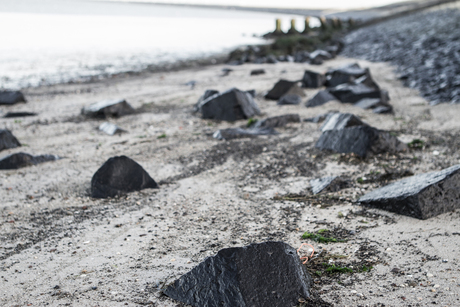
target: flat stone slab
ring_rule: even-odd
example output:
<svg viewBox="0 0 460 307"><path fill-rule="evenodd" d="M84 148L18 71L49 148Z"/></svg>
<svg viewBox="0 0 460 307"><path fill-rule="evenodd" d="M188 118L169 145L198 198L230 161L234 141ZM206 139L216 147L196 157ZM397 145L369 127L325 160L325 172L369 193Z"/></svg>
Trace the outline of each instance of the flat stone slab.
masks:
<svg viewBox="0 0 460 307"><path fill-rule="evenodd" d="M291 81L280 79L274 86L265 96L266 99L273 100L278 100L283 96L287 94L295 94L299 95L303 97L306 94L304 94L302 89L297 85L299 81Z"/></svg>
<svg viewBox="0 0 460 307"><path fill-rule="evenodd" d="M53 155L43 155L33 156L29 154L20 152L21 153L16 153L5 157L0 160L0 169L4 170L11 169L17 169L42 163L50 161L55 161L60 159L60 157Z"/></svg>
<svg viewBox="0 0 460 307"><path fill-rule="evenodd" d="M348 83L353 81L367 74L367 70L360 67L356 62L352 64L346 65L338 68L329 70L326 74L326 86L331 87L335 87L341 84Z"/></svg>
<svg viewBox="0 0 460 307"><path fill-rule="evenodd" d="M297 114L285 114L287 115L283 115L267 118L256 122L254 126L256 128L272 127L273 128L286 126L289 123L295 123L300 122L300 116Z"/></svg>
<svg viewBox="0 0 460 307"><path fill-rule="evenodd" d="M38 113L28 112L8 112L2 117L7 118L12 118L23 117L36 116L37 114Z"/></svg>
<svg viewBox="0 0 460 307"><path fill-rule="evenodd" d="M304 73L302 80L302 87L309 88L318 88L324 85L326 79L324 74L323 74L308 70L307 69Z"/></svg>
<svg viewBox="0 0 460 307"><path fill-rule="evenodd" d="M0 91L0 105L12 105L21 102L26 102L26 100L22 92L18 91Z"/></svg>
<svg viewBox="0 0 460 307"><path fill-rule="evenodd" d="M456 165L440 171L422 174L403 179L381 188L373 191L361 197L358 201L362 204L397 213L421 219L427 219L460 208L460 165Z"/></svg>
<svg viewBox="0 0 460 307"><path fill-rule="evenodd" d="M393 154L407 150L407 145L401 142L394 136L393 136L388 132L379 130L369 126L355 126L338 130L330 130L324 131L315 145L316 148L330 150L340 153L354 153L359 156L366 157L370 152L375 154L387 152Z"/></svg>
<svg viewBox="0 0 460 307"><path fill-rule="evenodd" d="M344 103L355 103L365 98L381 98L383 93L378 89L372 88L360 83L358 84L346 83L348 84L341 84L333 88L329 88L329 93L336 97L340 101Z"/></svg>
<svg viewBox="0 0 460 307"><path fill-rule="evenodd" d="M135 111L133 107L123 99L117 99L113 100L106 100L94 103L81 109L81 114L90 117L104 118L111 117L119 117L135 113Z"/></svg>
<svg viewBox="0 0 460 307"><path fill-rule="evenodd" d="M295 94L287 94L283 96L278 100L277 105L297 105L301 103L302 99L303 98L299 95Z"/></svg>
<svg viewBox="0 0 460 307"><path fill-rule="evenodd" d="M263 69L253 69L255 70L251 70L250 75L253 76L261 75L266 73L267 72Z"/></svg>
<svg viewBox="0 0 460 307"><path fill-rule="evenodd" d="M213 137L220 140L226 140L242 138L255 137L263 135L275 135L279 133L271 127L264 127L262 128L253 128L249 129L235 128L222 129L217 131L213 134Z"/></svg>
<svg viewBox="0 0 460 307"><path fill-rule="evenodd" d="M329 113L324 123L320 129L324 132L324 131L331 130L338 130L343 129L348 127L366 125L360 118L352 114L348 113Z"/></svg>
<svg viewBox="0 0 460 307"><path fill-rule="evenodd" d="M168 286L163 293L171 298L192 306L259 307L269 306L276 307L296 306L301 298L310 298L311 278L302 263L294 248L283 242L265 242L258 244L252 244L248 246L222 249L214 256L207 258L193 269Z"/></svg>
<svg viewBox="0 0 460 307"><path fill-rule="evenodd" d="M0 151L7 149L14 148L21 146L20 142L14 136L9 130L5 129L0 129Z"/></svg>
<svg viewBox="0 0 460 307"><path fill-rule="evenodd" d="M306 102L305 106L308 107L314 107L322 105L330 101L337 100L339 100L337 98L328 91L326 90L321 90L313 97Z"/></svg>
<svg viewBox="0 0 460 307"><path fill-rule="evenodd" d="M125 132L124 130L120 128L116 125L112 123L108 122L101 123L98 129L103 132L109 135L119 134L120 133Z"/></svg>
<svg viewBox="0 0 460 307"><path fill-rule="evenodd" d="M91 182L91 189L92 197L97 198L104 198L120 196L131 192L149 188L158 188L157 184L141 166L133 160L125 156L117 156L109 159L99 168L93 176Z"/></svg>
<svg viewBox="0 0 460 307"><path fill-rule="evenodd" d="M246 119L260 114L260 110L250 93L238 90L235 87L222 93L216 94L201 102L198 107L199 112L201 112L203 119L212 119L230 121L234 121L242 119Z"/></svg>

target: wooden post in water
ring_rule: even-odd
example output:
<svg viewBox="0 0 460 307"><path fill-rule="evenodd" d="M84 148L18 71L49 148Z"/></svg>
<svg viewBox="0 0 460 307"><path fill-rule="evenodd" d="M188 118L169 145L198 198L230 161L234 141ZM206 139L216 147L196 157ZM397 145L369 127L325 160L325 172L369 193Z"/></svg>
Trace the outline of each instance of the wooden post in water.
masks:
<svg viewBox="0 0 460 307"><path fill-rule="evenodd" d="M319 17L319 19L321 24L321 28L324 32L325 31L328 29L328 25L327 20L325 16L323 16Z"/></svg>
<svg viewBox="0 0 460 307"><path fill-rule="evenodd" d="M349 18L348 22L348 26L349 28L353 28L355 25L355 20L353 18Z"/></svg>
<svg viewBox="0 0 460 307"><path fill-rule="evenodd" d="M341 29L341 23L339 18L335 17L333 17L332 20L333 28L339 30Z"/></svg>
<svg viewBox="0 0 460 307"><path fill-rule="evenodd" d="M305 17L305 27L303 32L301 33L306 34L307 34L311 31L310 24L310 17Z"/></svg>
<svg viewBox="0 0 460 307"><path fill-rule="evenodd" d="M300 33L296 30L295 23L295 19L291 19L291 27L288 32L288 34L296 34Z"/></svg>
<svg viewBox="0 0 460 307"><path fill-rule="evenodd" d="M280 34L282 33L281 26L281 19L276 19L275 35L276 34Z"/></svg>

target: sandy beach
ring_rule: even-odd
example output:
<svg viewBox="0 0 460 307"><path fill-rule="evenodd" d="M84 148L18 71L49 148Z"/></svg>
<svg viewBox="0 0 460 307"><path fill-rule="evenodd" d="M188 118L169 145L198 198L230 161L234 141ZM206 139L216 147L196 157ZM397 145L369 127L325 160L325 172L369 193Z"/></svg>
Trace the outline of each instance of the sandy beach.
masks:
<svg viewBox="0 0 460 307"><path fill-rule="evenodd" d="M285 242L296 248L303 243L311 243L325 262L370 269L360 272L340 274L315 274L322 263L313 261L306 264L314 280L314 291L323 300L335 306L460 306L460 221L460 211L450 212L424 221L354 204L358 197L387 183L359 183L357 179L373 173L391 171L398 174L406 170L414 174L438 170L460 163L460 105L441 104L432 108L415 90L403 86L390 65L338 57L319 66L298 63L252 64L230 67L234 71L223 77L222 69L230 66L218 65L171 72L147 73L136 76L114 78L91 83L56 85L24 89L28 103L0 107L0 112L25 111L40 113L36 117L1 119L1 127L10 129L24 146L0 152L2 157L17 152L60 155L63 159L25 168L0 172L1 221L0 226L0 305L6 306L179 306L176 302L161 294L161 289L222 248L240 246L272 240ZM321 133L319 124L301 121L278 129L279 135L223 141L211 137L217 129L246 126L246 120L233 123L204 120L192 112L193 106L206 89L226 90L233 87L243 90L256 90L256 101L262 112L260 118L294 113L305 119L334 110L355 114L374 127L391 131L404 143L421 138L427 146L396 155L381 154L363 159L350 155L323 152L313 147ZM309 109L302 105L280 106L262 97L279 79L300 80L305 69L324 72L329 68L355 62L369 68L376 82L389 92L395 113L384 115L336 102ZM90 178L109 157L125 155L135 160L159 183L160 188L144 190L116 199L94 199L90 197ZM109 120L128 132L112 137L96 129L105 120L88 120L80 116L81 107L101 100L125 98L139 113ZM311 179L334 175L349 176L352 186L341 191L313 196L309 190ZM327 229L347 242L324 244L301 238L303 232ZM250 76L250 70L264 68L266 75ZM312 97L318 90L307 89L305 100ZM185 84L192 80L197 82L193 89Z"/></svg>

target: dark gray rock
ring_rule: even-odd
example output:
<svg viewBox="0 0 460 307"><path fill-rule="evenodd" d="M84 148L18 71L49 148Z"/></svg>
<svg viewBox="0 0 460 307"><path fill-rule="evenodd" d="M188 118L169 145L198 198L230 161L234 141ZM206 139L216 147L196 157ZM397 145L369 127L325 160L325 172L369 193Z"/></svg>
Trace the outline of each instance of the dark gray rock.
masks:
<svg viewBox="0 0 460 307"><path fill-rule="evenodd" d="M21 145L14 135L9 130L5 129L0 129L0 151L7 149L14 148L21 146Z"/></svg>
<svg viewBox="0 0 460 307"><path fill-rule="evenodd" d="M362 99L367 98L381 98L382 94L379 89L371 88L363 84L356 84L348 83L346 84L341 84L333 88L328 89L329 93L336 97L340 101L344 103L355 103Z"/></svg>
<svg viewBox="0 0 460 307"><path fill-rule="evenodd" d="M319 49L317 50L316 50L310 54L310 59L313 61L317 60L315 59L320 59L323 61L328 60L333 58L333 56L328 52L324 50Z"/></svg>
<svg viewBox="0 0 460 307"><path fill-rule="evenodd" d="M4 118L12 118L23 117L36 116L37 114L38 113L26 112L9 112L4 115Z"/></svg>
<svg viewBox="0 0 460 307"><path fill-rule="evenodd" d="M310 298L311 278L302 264L294 248L283 242L266 242L242 247L222 249L215 256L207 258L197 266L170 285L163 292L169 297L189 305L197 307L212 307L216 306L231 307L237 306L244 307L278 307L295 306L301 298Z"/></svg>
<svg viewBox="0 0 460 307"><path fill-rule="evenodd" d="M26 102L26 100L22 92L18 91L0 91L0 105L12 105L21 102Z"/></svg>
<svg viewBox="0 0 460 307"><path fill-rule="evenodd" d="M307 88L318 88L324 85L325 81L325 75L323 74L312 71L306 70L304 73L302 80L302 87Z"/></svg>
<svg viewBox="0 0 460 307"><path fill-rule="evenodd" d="M202 102L215 95L219 93L219 91L211 89L209 89L204 92L204 93L199 99L195 105L194 108L194 112L198 112L199 110L199 108Z"/></svg>
<svg viewBox="0 0 460 307"><path fill-rule="evenodd" d="M203 101L198 107L198 109L202 114L202 119L212 119L230 121L234 121L242 119L246 119L260 114L260 110L253 98L248 92L244 92L234 88L222 93L214 95Z"/></svg>
<svg viewBox="0 0 460 307"><path fill-rule="evenodd" d="M157 184L141 166L133 160L125 156L117 156L109 159L99 168L93 176L91 182L91 193L93 198L106 198L119 196L131 192L149 188L158 188Z"/></svg>
<svg viewBox="0 0 460 307"><path fill-rule="evenodd" d="M266 99L274 100L278 100L283 96L287 94L297 94L301 96L304 96L303 91L298 85L298 81L290 81L281 79L281 80L277 82L274 86L265 96Z"/></svg>
<svg viewBox="0 0 460 307"><path fill-rule="evenodd" d="M303 98L299 95L295 94L287 94L283 96L278 100L277 105L296 105L301 103L302 99Z"/></svg>
<svg viewBox="0 0 460 307"><path fill-rule="evenodd" d="M311 118L307 118L303 120L306 122L319 123L325 121L331 114L338 113L337 111L333 111L323 114L321 114Z"/></svg>
<svg viewBox="0 0 460 307"><path fill-rule="evenodd" d="M397 213L421 219L427 219L443 213L450 212L456 209L460 209L460 165L456 165L441 171L428 173L410 177L396 182L379 189L373 191L361 197L358 201L362 204Z"/></svg>
<svg viewBox="0 0 460 307"><path fill-rule="evenodd" d="M99 130L109 135L119 134L126 131L120 128L116 125L112 123L107 122L103 122L99 127Z"/></svg>
<svg viewBox="0 0 460 307"><path fill-rule="evenodd" d="M248 129L236 128L231 128L223 129L216 131L213 135L214 138L221 140L228 140L240 138L256 137L262 135L275 135L279 133L271 127L264 127L262 128L252 128Z"/></svg>
<svg viewBox="0 0 460 307"><path fill-rule="evenodd" d="M287 125L289 123L295 123L300 122L300 116L297 114L286 114L288 115L284 115L273 117L267 118L263 120L257 121L254 126L256 128L261 128L270 127L274 128L279 127L283 127Z"/></svg>
<svg viewBox="0 0 460 307"><path fill-rule="evenodd" d="M362 68L356 63L351 64L335 69L329 70L326 74L326 86L331 87L335 87L341 84L349 83L367 74L368 72L367 70Z"/></svg>
<svg viewBox="0 0 460 307"><path fill-rule="evenodd" d="M315 179L310 180L310 184L312 189L312 194L317 194L323 191L332 192L336 192L342 190L342 189L351 187L351 183L350 180L336 176L329 176L331 177L326 177Z"/></svg>
<svg viewBox="0 0 460 307"><path fill-rule="evenodd" d="M321 126L321 131L334 130L338 130L343 129L348 127L366 125L361 119L356 116L352 114L346 113L330 113L327 117L325 123Z"/></svg>
<svg viewBox="0 0 460 307"><path fill-rule="evenodd" d="M255 70L251 70L250 75L253 76L261 75L266 73L264 69L253 69Z"/></svg>
<svg viewBox="0 0 460 307"><path fill-rule="evenodd" d="M359 107L363 109L373 109L377 107L382 105L381 99L379 98L363 98L354 104L354 106Z"/></svg>
<svg viewBox="0 0 460 307"><path fill-rule="evenodd" d="M81 114L90 117L100 118L115 117L119 117L135 113L134 108L123 99L119 99L117 100L106 100L95 103L85 107L81 109Z"/></svg>
<svg viewBox="0 0 460 307"><path fill-rule="evenodd" d="M389 132L379 130L369 126L354 126L338 130L330 130L323 132L319 139L315 145L316 148L331 150L340 153L354 153L359 156L365 157L370 153L376 154L386 152L394 154L406 150L408 146L401 142L395 136L391 136Z"/></svg>
<svg viewBox="0 0 460 307"><path fill-rule="evenodd" d="M266 63L270 64L274 64L278 63L278 59L277 61L276 56L272 55L268 55L266 58Z"/></svg>
<svg viewBox="0 0 460 307"><path fill-rule="evenodd" d="M326 90L321 90L312 98L305 103L306 107L314 107L322 105L328 102L333 100L337 100L337 98L331 94Z"/></svg>
<svg viewBox="0 0 460 307"><path fill-rule="evenodd" d="M310 61L310 53L306 51L299 51L295 53L294 58L294 62L299 63L311 62Z"/></svg>
<svg viewBox="0 0 460 307"><path fill-rule="evenodd" d="M33 156L29 154L20 152L21 153L16 153L5 157L0 160L0 169L6 170L9 169L17 169L42 163L50 161L54 161L60 159L57 155L43 155Z"/></svg>
<svg viewBox="0 0 460 307"><path fill-rule="evenodd" d="M389 114L393 113L393 109L392 106L385 106L381 105L383 106L379 106L373 109L373 113L380 114Z"/></svg>

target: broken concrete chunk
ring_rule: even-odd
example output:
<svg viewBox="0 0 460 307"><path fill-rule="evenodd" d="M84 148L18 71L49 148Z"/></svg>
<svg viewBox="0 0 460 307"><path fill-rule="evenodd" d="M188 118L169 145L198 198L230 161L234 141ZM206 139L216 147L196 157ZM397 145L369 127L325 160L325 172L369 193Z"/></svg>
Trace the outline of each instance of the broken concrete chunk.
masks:
<svg viewBox="0 0 460 307"><path fill-rule="evenodd" d="M281 80L277 82L274 86L265 96L266 99L274 100L278 100L283 96L287 94L296 94L301 96L302 97L305 95L302 89L297 85L298 81L290 81L281 79Z"/></svg>
<svg viewBox="0 0 460 307"><path fill-rule="evenodd" d="M0 151L7 149L14 148L21 146L21 145L14 135L9 130L5 129L0 129Z"/></svg>
<svg viewBox="0 0 460 307"><path fill-rule="evenodd" d="M133 160L125 156L117 156L109 159L99 168L93 176L91 182L91 189L92 197L97 198L105 198L119 196L131 192L149 188L158 188L157 184L141 166Z"/></svg>
<svg viewBox="0 0 460 307"><path fill-rule="evenodd" d="M296 94L287 94L283 96L278 100L277 105L295 105L300 104L300 103L302 100L301 96L300 96Z"/></svg>
<svg viewBox="0 0 460 307"><path fill-rule="evenodd" d="M326 86L331 87L335 87L341 84L348 83L365 75L369 72L365 69L363 69L356 63L351 64L335 69L329 70L326 74Z"/></svg>
<svg viewBox="0 0 460 307"><path fill-rule="evenodd" d="M334 192L336 192L342 190L342 189L351 187L351 183L350 180L343 178L335 176L328 176L330 177L326 177L315 179L310 180L310 184L312 189L312 194L317 194L323 191Z"/></svg>
<svg viewBox="0 0 460 307"><path fill-rule="evenodd" d="M26 112L8 112L8 113L4 115L4 118L14 118L21 117L36 116L37 114L38 113Z"/></svg>
<svg viewBox="0 0 460 307"><path fill-rule="evenodd" d="M107 122L103 122L99 127L99 130L109 135L113 135L115 134L124 132L124 130L120 128L116 125L112 123Z"/></svg>
<svg viewBox="0 0 460 307"><path fill-rule="evenodd" d="M396 137L385 131L382 131L369 126L354 126L338 130L330 130L323 132L316 144L315 147L322 149L332 150L339 153L354 153L359 156L364 157L371 153L377 154L385 152L394 153L400 152L407 149L407 145L399 141Z"/></svg>
<svg viewBox="0 0 460 307"><path fill-rule="evenodd" d="M322 105L328 102L333 100L337 100L337 98L331 94L326 90L322 90L318 92L314 97L307 101L306 106L307 107L314 107Z"/></svg>
<svg viewBox="0 0 460 307"><path fill-rule="evenodd" d="M242 247L221 249L215 256L207 258L197 266L167 287L163 293L173 299L194 306L239 306L243 307L262 306L280 307L295 306L300 300L310 297L311 278L299 258L295 249L284 242L265 242Z"/></svg>
<svg viewBox="0 0 460 307"><path fill-rule="evenodd" d="M329 88L329 93L336 97L340 101L344 103L355 103L364 98L381 98L381 91L378 89L371 88L363 84L356 84L349 83L345 84L341 84L333 88Z"/></svg>
<svg viewBox="0 0 460 307"><path fill-rule="evenodd" d="M266 73L264 69L253 69L255 70L251 70L250 75L252 76L261 75Z"/></svg>
<svg viewBox="0 0 460 307"><path fill-rule="evenodd" d="M283 127L292 122L293 123L300 122L300 116L297 114L286 114L288 115L284 115L273 117L267 118L263 120L257 121L254 126L256 128L272 127L273 128L279 127Z"/></svg>
<svg viewBox="0 0 460 307"><path fill-rule="evenodd" d="M54 161L60 159L60 157L53 155L43 155L33 156L29 154L20 152L21 153L10 154L12 155L7 156L0 160L0 169L6 170L7 169L17 169L42 163L50 161Z"/></svg>
<svg viewBox="0 0 460 307"><path fill-rule="evenodd" d="M230 121L234 121L242 119L246 119L260 114L260 110L253 98L248 92L244 92L234 88L222 93L211 96L200 104L198 108L201 113L203 119L212 119Z"/></svg>
<svg viewBox="0 0 460 307"><path fill-rule="evenodd" d="M306 70L302 79L302 87L309 88L318 88L324 85L325 81L325 75L312 71Z"/></svg>
<svg viewBox="0 0 460 307"><path fill-rule="evenodd" d="M421 219L427 219L460 208L460 165L456 165L440 171L422 174L403 179L381 188L373 191L361 197L358 201L362 204L397 213Z"/></svg>
<svg viewBox="0 0 460 307"><path fill-rule="evenodd" d="M348 127L366 125L360 118L352 114L346 113L330 113L327 117L325 123L322 125L321 130L322 131L343 129Z"/></svg>
<svg viewBox="0 0 460 307"><path fill-rule="evenodd" d="M251 137L256 137L262 135L275 135L279 133L271 127L264 127L262 128L253 128L249 129L235 128L222 129L217 131L213 134L213 137L220 140L227 140L240 138Z"/></svg>
<svg viewBox="0 0 460 307"><path fill-rule="evenodd" d="M21 102L26 102L26 100L22 92L18 91L0 91L0 105L12 105Z"/></svg>
<svg viewBox="0 0 460 307"><path fill-rule="evenodd" d="M95 103L85 107L81 109L81 114L90 117L104 118L109 117L119 117L135 113L135 111L133 107L123 99L116 100L106 100Z"/></svg>

